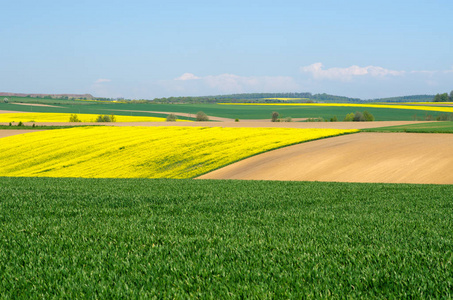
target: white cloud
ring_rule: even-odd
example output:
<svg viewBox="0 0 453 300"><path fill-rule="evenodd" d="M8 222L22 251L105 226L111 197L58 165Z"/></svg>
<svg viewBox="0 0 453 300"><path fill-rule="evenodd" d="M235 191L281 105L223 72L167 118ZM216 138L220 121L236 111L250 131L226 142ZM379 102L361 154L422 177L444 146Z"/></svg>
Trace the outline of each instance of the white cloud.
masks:
<svg viewBox="0 0 453 300"><path fill-rule="evenodd" d="M200 77L198 77L191 73L185 73L179 77L175 78L175 80L182 80L180 81L193 80L200 79Z"/></svg>
<svg viewBox="0 0 453 300"><path fill-rule="evenodd" d="M351 66L346 68L335 68L323 69L323 63L315 63L308 66L301 67L300 72L311 73L315 79L324 79L339 80L346 81L351 79L356 76L365 76L367 75L375 77L382 77L390 75L393 76L399 76L405 74L405 71L398 71L386 69L378 66L372 66L360 67L356 65Z"/></svg>
<svg viewBox="0 0 453 300"><path fill-rule="evenodd" d="M95 82L96 84L110 82L112 81L109 79L99 78L101 79L97 79Z"/></svg>

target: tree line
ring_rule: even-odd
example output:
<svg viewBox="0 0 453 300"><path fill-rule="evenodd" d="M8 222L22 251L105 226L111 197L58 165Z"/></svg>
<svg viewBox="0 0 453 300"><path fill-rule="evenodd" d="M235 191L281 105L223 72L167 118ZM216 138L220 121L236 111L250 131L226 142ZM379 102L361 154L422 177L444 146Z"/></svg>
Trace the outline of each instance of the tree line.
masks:
<svg viewBox="0 0 453 300"><path fill-rule="evenodd" d="M438 94L435 95L433 102L453 102L453 90L449 93L451 94L446 93Z"/></svg>

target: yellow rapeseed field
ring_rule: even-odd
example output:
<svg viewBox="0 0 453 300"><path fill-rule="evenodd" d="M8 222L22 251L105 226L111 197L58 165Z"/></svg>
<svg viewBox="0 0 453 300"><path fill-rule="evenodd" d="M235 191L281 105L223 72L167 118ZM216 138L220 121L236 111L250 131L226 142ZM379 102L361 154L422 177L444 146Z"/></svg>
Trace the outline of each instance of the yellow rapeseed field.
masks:
<svg viewBox="0 0 453 300"><path fill-rule="evenodd" d="M0 122L62 122L69 122L71 114L69 113L6 113L4 114L0 114ZM116 121L119 122L163 122L167 120L164 118L155 117L135 116L129 116L115 115ZM76 114L78 118L83 122L94 122L99 115L91 114Z"/></svg>
<svg viewBox="0 0 453 300"><path fill-rule="evenodd" d="M273 100L289 101L304 100L309 100L309 98L264 98L262 99Z"/></svg>
<svg viewBox="0 0 453 300"><path fill-rule="evenodd" d="M270 105L279 106L313 106L336 107L352 107L375 108L382 108L405 109L431 111L446 112L453 113L453 107L448 107L421 105L410 105L388 104L361 104L339 103L217 103L220 105L251 105L272 106Z"/></svg>
<svg viewBox="0 0 453 300"><path fill-rule="evenodd" d="M310 140L354 132L358 130L318 129L261 128L181 127L105 127L80 127L21 134L0 139L0 176L22 177L26 176L47 177L123 178L191 178L250 156L273 149Z"/></svg>

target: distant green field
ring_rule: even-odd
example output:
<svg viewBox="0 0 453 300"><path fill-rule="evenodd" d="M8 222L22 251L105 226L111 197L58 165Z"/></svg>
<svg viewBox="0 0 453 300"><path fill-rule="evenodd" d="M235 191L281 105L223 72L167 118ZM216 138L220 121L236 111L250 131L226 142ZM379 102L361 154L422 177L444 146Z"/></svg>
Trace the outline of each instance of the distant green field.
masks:
<svg viewBox="0 0 453 300"><path fill-rule="evenodd" d="M9 103L28 103L37 104L56 105L60 105L58 104L65 105L84 105L88 102L86 101L79 100L59 99L41 98L27 97L5 96L0 96L0 102L3 102L4 98L8 99Z"/></svg>
<svg viewBox="0 0 453 300"><path fill-rule="evenodd" d="M453 133L453 122L449 121L444 122L435 122L416 124L405 125L374 128L360 130L366 132L401 132L424 133Z"/></svg>
<svg viewBox="0 0 453 300"><path fill-rule="evenodd" d="M11 178L3 177L0 186L0 298L179 298L308 298L453 298L453 218L452 185L360 184L343 183L181 180Z"/></svg>
<svg viewBox="0 0 453 300"><path fill-rule="evenodd" d="M435 118L443 113L439 112L414 110L409 110L387 108L347 107L331 107L281 106L277 105L273 106L252 106L230 105L206 104L170 104L136 103L114 103L83 101L44 99L36 99L40 103L45 100L47 104L58 106L58 107L43 107L16 105L9 103L0 103L0 110L30 111L37 112L59 112L97 114L109 114L139 116L147 116L166 117L166 114L153 114L141 112L132 112L129 110L150 111L175 112L185 113L189 115L180 119L189 119L194 117L197 112L202 111L211 116L223 117L235 119L270 119L272 112L276 111L280 113L280 117L305 118L316 118L321 117L328 120L336 115L339 121L343 120L347 113L367 110L375 116L376 121L405 120L411 120L418 119L423 120L429 115ZM34 98L25 98L29 101L35 101Z"/></svg>

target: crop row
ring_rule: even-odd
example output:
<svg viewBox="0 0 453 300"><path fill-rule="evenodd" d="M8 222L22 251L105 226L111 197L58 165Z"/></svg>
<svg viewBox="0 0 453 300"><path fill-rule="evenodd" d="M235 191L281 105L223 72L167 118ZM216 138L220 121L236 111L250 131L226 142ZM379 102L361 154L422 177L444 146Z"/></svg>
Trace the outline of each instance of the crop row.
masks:
<svg viewBox="0 0 453 300"><path fill-rule="evenodd" d="M453 186L294 182L231 181L145 179L0 178L0 298L52 298L242 298L387 298L453 298L453 204L451 200Z"/></svg>

